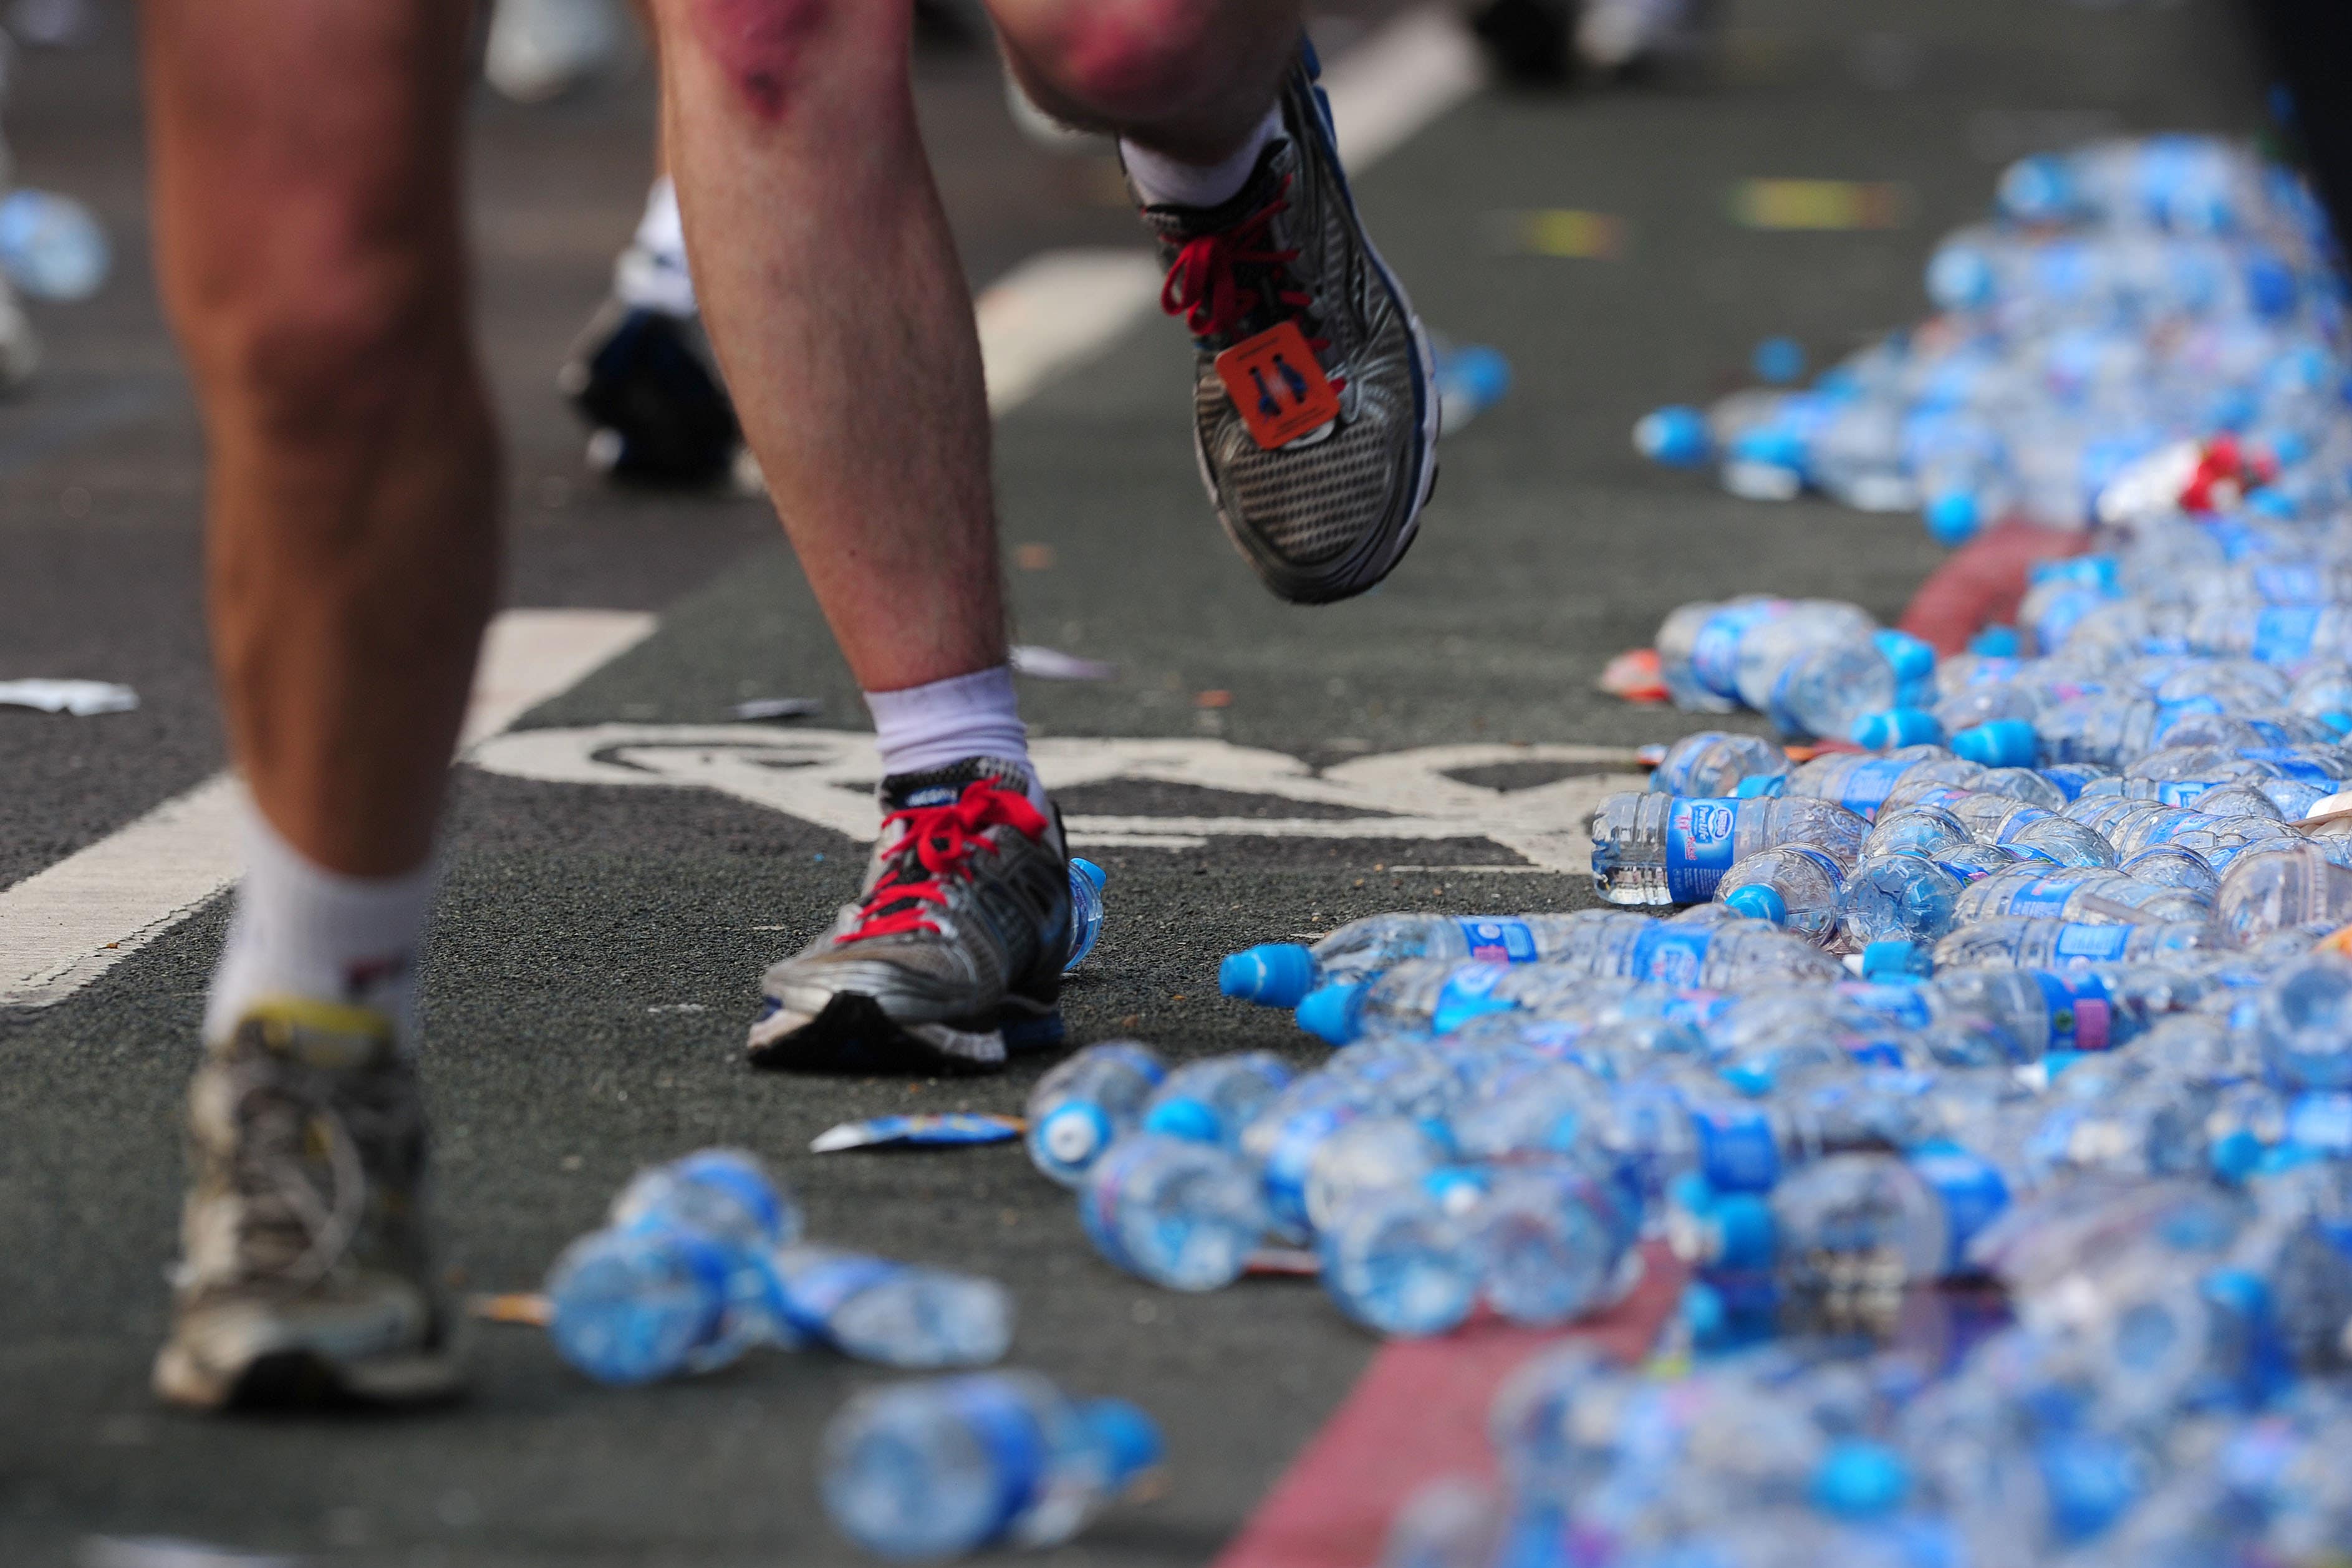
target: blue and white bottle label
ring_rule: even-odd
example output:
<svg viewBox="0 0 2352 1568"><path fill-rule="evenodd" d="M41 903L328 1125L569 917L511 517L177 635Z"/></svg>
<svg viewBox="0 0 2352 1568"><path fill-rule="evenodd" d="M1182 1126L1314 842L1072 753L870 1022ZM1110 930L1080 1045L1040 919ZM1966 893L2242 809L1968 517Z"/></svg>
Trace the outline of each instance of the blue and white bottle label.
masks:
<svg viewBox="0 0 2352 1568"><path fill-rule="evenodd" d="M1669 896L1678 904L1694 904L1708 901L1734 859L1740 801L1729 799L1697 798L1674 800L1665 835L1664 860Z"/></svg>
<svg viewBox="0 0 2352 1568"><path fill-rule="evenodd" d="M943 1385L949 1412L974 1437L989 1459L995 1489L985 1541L993 1541L1004 1535L1043 1498L1050 1477L1051 1452L1047 1436L1031 1411L996 1377L983 1376L950 1380Z"/></svg>
<svg viewBox="0 0 2352 1568"><path fill-rule="evenodd" d="M2112 961L2124 956L2135 927L2127 925L2096 925L2069 922L2057 932L2053 953L2060 959L2077 959L2088 962Z"/></svg>
<svg viewBox="0 0 2352 1568"><path fill-rule="evenodd" d="M1748 630L1782 613L1787 601L1767 601L1729 607L1708 618L1695 638L1691 657L1692 674L1700 685L1717 695L1736 700L1738 695L1736 678L1738 645Z"/></svg>
<svg viewBox="0 0 2352 1568"><path fill-rule="evenodd" d="M1492 994L1508 970L1505 965L1490 962L1475 961L1454 967L1442 986L1433 1010L1431 1027L1435 1033L1445 1034L1486 1013L1510 1010L1515 1003Z"/></svg>
<svg viewBox="0 0 2352 1568"><path fill-rule="evenodd" d="M1690 1119L1697 1141L1701 1173L1712 1187L1720 1192L1766 1192L1776 1185L1780 1173L1780 1155L1770 1123L1761 1106L1732 1103L1693 1107Z"/></svg>
<svg viewBox="0 0 2352 1568"><path fill-rule="evenodd" d="M2258 661L2277 664L2294 663L2309 655L2318 627L2322 610L2316 604L2267 609L2258 615L2252 653Z"/></svg>
<svg viewBox="0 0 2352 1568"><path fill-rule="evenodd" d="M835 1312L853 1297L905 1271L906 1266L890 1260L860 1255L846 1255L824 1260L804 1268L781 1270L779 1295L782 1316L792 1328L806 1338L822 1342L829 1340L829 1322Z"/></svg>
<svg viewBox="0 0 2352 1568"><path fill-rule="evenodd" d="M2080 873L2038 878L2013 892L2004 904L2000 913L2014 916L2038 918L2063 918L2067 902L2086 880Z"/></svg>
<svg viewBox="0 0 2352 1568"><path fill-rule="evenodd" d="M1633 946L1630 961L1630 977L1691 988L1698 986L1715 928L1707 925L1686 925L1659 921L1650 929L1643 931Z"/></svg>
<svg viewBox="0 0 2352 1568"><path fill-rule="evenodd" d="M2033 977L2043 997L2050 1022L2049 1051L2101 1051L2112 1045L2113 1007L2103 981L2094 975L2033 971Z"/></svg>
<svg viewBox="0 0 2352 1568"><path fill-rule="evenodd" d="M1456 925L1464 936L1470 957L1483 962L1517 964L1533 962L1538 956L1536 941L1527 922L1515 919L1481 917L1457 920Z"/></svg>
<svg viewBox="0 0 2352 1568"><path fill-rule="evenodd" d="M1916 763L1888 758L1878 758L1858 765L1840 785L1836 803L1873 821L1877 812L1894 789Z"/></svg>

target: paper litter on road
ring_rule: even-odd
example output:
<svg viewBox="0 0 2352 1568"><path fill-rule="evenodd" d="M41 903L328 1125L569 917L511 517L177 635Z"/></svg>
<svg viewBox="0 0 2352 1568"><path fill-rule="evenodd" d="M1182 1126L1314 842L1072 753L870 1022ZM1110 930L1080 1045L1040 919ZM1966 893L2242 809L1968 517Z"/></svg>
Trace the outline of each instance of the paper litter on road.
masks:
<svg viewBox="0 0 2352 1568"><path fill-rule="evenodd" d="M1041 679L1102 682L1115 679L1118 673L1116 664L1086 658L1045 646L1016 644L1010 649L1010 664L1015 673Z"/></svg>
<svg viewBox="0 0 2352 1568"><path fill-rule="evenodd" d="M475 1320L515 1326L543 1327L552 1321L552 1307L548 1296L539 1292L506 1292L473 1295L467 1301L467 1314Z"/></svg>
<svg viewBox="0 0 2352 1568"><path fill-rule="evenodd" d="M953 1146L988 1145L1017 1140L1026 1129L1026 1123L1019 1117L992 1113L947 1113L887 1115L835 1125L812 1141L811 1152L824 1153L867 1147Z"/></svg>
<svg viewBox="0 0 2352 1568"><path fill-rule="evenodd" d="M150 1537L128 1538L92 1536L84 1539L76 1558L80 1568L299 1568L303 1559L273 1553L254 1553L186 1540Z"/></svg>
<svg viewBox="0 0 2352 1568"><path fill-rule="evenodd" d="M740 721L772 721L814 716L824 711L821 699L803 697L782 697L750 700L734 705L730 711L733 717Z"/></svg>
<svg viewBox="0 0 2352 1568"><path fill-rule="evenodd" d="M140 700L134 689L119 684L85 680L30 678L0 683L0 705L26 707L50 713L67 713L78 717L136 710Z"/></svg>

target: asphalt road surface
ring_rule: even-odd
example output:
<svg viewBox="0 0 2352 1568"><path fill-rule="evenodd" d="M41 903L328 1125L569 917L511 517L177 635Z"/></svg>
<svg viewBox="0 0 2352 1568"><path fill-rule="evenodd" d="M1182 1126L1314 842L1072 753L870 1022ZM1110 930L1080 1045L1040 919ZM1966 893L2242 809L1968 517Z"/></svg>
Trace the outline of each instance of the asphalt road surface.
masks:
<svg viewBox="0 0 2352 1568"><path fill-rule="evenodd" d="M1791 333L1822 361L1920 311L1919 267L1935 235L1980 210L2002 159L2105 130L2251 125L2251 96L2210 0L2091 10L2052 0L1739 0L1718 66L1706 79L1550 96L1482 95L1423 131L1360 183L1367 220L1433 324L1510 354L1513 397L1445 445L1438 498L1412 558L1374 596L1316 612L1273 603L1218 536L1187 449L1185 343L1154 320L1045 391L1000 426L998 478L1020 638L1118 665L1107 684L1025 684L1029 718L1085 784L1064 793L1110 872L1107 933L1066 1003L1074 1040L1137 1035L1180 1057L1261 1046L1314 1060L1287 1020L1216 997L1219 955L1384 909L1567 908L1591 898L1528 826L1607 764L1533 747L1662 741L1694 726L1595 694L1600 666L1683 601L1759 588L1848 597L1890 617L1937 557L1913 520L1744 504L1637 460L1626 433L1645 408L1728 390L1759 336ZM714 758L780 779L865 727L852 685L762 502L615 493L590 479L550 378L642 202L649 95L641 79L543 110L476 105L473 189L487 351L512 444L512 603L660 612L656 633L524 721L529 733L631 725L636 762L575 733L459 773L426 986L427 1063L451 1268L468 1289L528 1288L638 1164L712 1143L756 1148L790 1177L820 1239L991 1273L1019 1298L1015 1363L1144 1404L1166 1424L1171 1486L1051 1556L1066 1564L1204 1563L1345 1394L1375 1347L1307 1284L1277 1281L1192 1299L1146 1289L1094 1259L1062 1194L1011 1151L809 1156L808 1139L838 1120L894 1110L1017 1110L1043 1061L983 1082L809 1080L751 1074L738 1050L759 973L853 889L863 852L802 790L708 788ZM761 1356L705 1381L626 1393L585 1385L528 1329L484 1329L467 1404L406 1419L202 1420L158 1410L144 1382L163 1324L181 1166L176 1119L224 910L217 902L67 1001L0 1019L0 1562L70 1563L92 1536L169 1535L349 1563L756 1565L851 1561L814 1500L822 1422L877 1373L818 1356ZM91 844L223 766L195 589L201 449L147 270L130 18L118 7L85 50L24 55L6 125L25 180L88 197L114 227L121 266L99 300L40 312L51 363L33 393L0 410L0 674L127 680L145 699L137 714L79 720L0 712L0 887ZM1050 246L1136 244L1108 161L1032 150L1006 120L992 60L925 58L918 75L949 204L976 285ZM1750 176L1899 183L1896 226L1860 232L1758 233L1728 218L1727 193ZM1510 254L1494 214L1554 207L1611 214L1623 225L1616 260ZM739 700L818 697L812 739L779 725L708 735ZM1314 788L1312 769L1363 785L1359 805ZM1379 5L1325 28L1343 47ZM1183 743L1105 753L1097 737Z"/></svg>

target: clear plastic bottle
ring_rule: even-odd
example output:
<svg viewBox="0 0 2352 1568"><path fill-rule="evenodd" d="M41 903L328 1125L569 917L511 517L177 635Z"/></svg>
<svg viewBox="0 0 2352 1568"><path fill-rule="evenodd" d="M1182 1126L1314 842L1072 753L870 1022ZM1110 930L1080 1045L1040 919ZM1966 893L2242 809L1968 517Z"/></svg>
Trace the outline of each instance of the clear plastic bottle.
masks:
<svg viewBox="0 0 2352 1568"><path fill-rule="evenodd" d="M1144 1131L1238 1149L1242 1132L1293 1079L1289 1067L1269 1051L1237 1052L1185 1063L1173 1070L1147 1100L1140 1123Z"/></svg>
<svg viewBox="0 0 2352 1568"><path fill-rule="evenodd" d="M550 1338L565 1361L598 1382L635 1385L723 1366L773 1335L765 1273L757 1260L710 1239L674 1228L651 1226L598 1230L572 1243L551 1268L544 1288L550 1305Z"/></svg>
<svg viewBox="0 0 2352 1568"><path fill-rule="evenodd" d="M611 1226L624 1231L685 1230L740 1253L751 1254L796 1243L802 1234L804 1219L795 1200L756 1155L742 1150L713 1147L638 1172L615 1197L608 1212Z"/></svg>
<svg viewBox="0 0 2352 1568"><path fill-rule="evenodd" d="M1843 872L1838 862L1821 852L1805 847L1780 847L1760 852L1736 862L1717 886L1715 899L1738 914L1784 927L1825 948L1837 941L1843 888Z"/></svg>
<svg viewBox="0 0 2352 1568"><path fill-rule="evenodd" d="M1013 1373L902 1383L860 1394L832 1419L824 1437L821 1490L829 1516L845 1535L866 1551L889 1558L939 1558L966 1553L997 1543L1034 1548L1066 1541L1162 1461L1161 1438L1148 1415L1121 1400L1074 1400L1035 1375Z"/></svg>
<svg viewBox="0 0 2352 1568"><path fill-rule="evenodd" d="M1167 1074L1159 1056L1138 1041L1121 1040L1087 1047L1060 1063L1041 1079L1027 1102L1026 1147L1036 1168L1066 1186L1076 1187L1096 1160L1139 1120L1145 1102Z"/></svg>
<svg viewBox="0 0 2352 1568"><path fill-rule="evenodd" d="M2142 883L2119 872L2098 869L2053 871L2029 863L1978 880L1962 893L1957 907L1957 923L1965 924L2007 916L2082 921L2135 922L2147 919L2201 920L2207 913L2200 901L2177 888Z"/></svg>
<svg viewBox="0 0 2352 1568"><path fill-rule="evenodd" d="M1614 1304L1638 1279L1639 1265L1632 1249L1638 1234L1637 1217L1614 1182L1597 1177L1578 1162L1556 1160L1497 1166L1475 1211L1474 1246L1485 1273L1484 1297L1498 1314L1515 1322L1539 1326L1565 1322Z"/></svg>
<svg viewBox="0 0 2352 1568"><path fill-rule="evenodd" d="M1677 706L1687 711L1731 712L1739 705L1737 674L1740 643L1754 629L1790 612L1793 601L1752 595L1722 603L1697 603L1682 606L1668 615L1654 639L1664 681Z"/></svg>
<svg viewBox="0 0 2352 1568"><path fill-rule="evenodd" d="M2352 870L2331 862L2319 843L2307 841L2259 850L2238 858L2222 876L2214 899L2213 918L2227 940L2242 948L2275 932L2299 926L2336 927L2352 922Z"/></svg>
<svg viewBox="0 0 2352 1568"><path fill-rule="evenodd" d="M1930 857L1899 852L1864 860L1844 881L1841 907L1842 930L1848 943L1858 947L1878 941L1901 940L1931 945L1951 929L1965 883Z"/></svg>
<svg viewBox="0 0 2352 1568"><path fill-rule="evenodd" d="M1793 844L1819 851L1842 867L1852 865L1868 826L1859 816L1828 801L1810 798L1689 800L1656 794L1623 794L1610 796L1593 820L1592 864L1596 889L1606 902L1618 904L1694 904L1711 899L1717 883L1736 861L1769 848Z"/></svg>
<svg viewBox="0 0 2352 1568"><path fill-rule="evenodd" d="M1382 1333L1405 1337L1444 1333L1465 1319L1477 1301L1481 1283L1480 1266L1447 1180L1433 1179L1371 1190L1354 1196L1316 1236L1323 1285L1349 1318Z"/></svg>
<svg viewBox="0 0 2352 1568"><path fill-rule="evenodd" d="M986 1365L1002 1358L1010 1346L1013 1324L1013 1301L1003 1287L990 1280L818 1246L802 1245L780 1249L767 1259L776 1287L779 1316L793 1335L804 1342L823 1344L858 1360L908 1369L934 1369Z"/></svg>
<svg viewBox="0 0 2352 1568"><path fill-rule="evenodd" d="M1831 754L1805 763L1790 774L1783 793L1832 801L1872 821L1901 785L1911 782L1966 785L1986 771L1980 765L1956 758L1937 747L1922 747L1875 757L1858 754Z"/></svg>
<svg viewBox="0 0 2352 1568"><path fill-rule="evenodd" d="M1685 798L1729 798L1778 792L1772 781L1787 779L1790 769L1788 757L1782 748L1759 737L1733 732L1702 731L1686 736L1673 745L1650 776L1651 791Z"/></svg>
<svg viewBox="0 0 2352 1568"><path fill-rule="evenodd" d="M1088 1171L1078 1208L1086 1232L1104 1257L1118 1266L1166 1288L1195 1291L1220 1289L1240 1276L1248 1254L1264 1237L1269 1223L1256 1179L1238 1154L1222 1145L1144 1131L1123 1139Z"/></svg>
<svg viewBox="0 0 2352 1568"><path fill-rule="evenodd" d="M1949 847L1974 842L1973 835L1956 815L1940 806L1915 806L1879 815L1858 852L1857 863L1892 853L1931 858Z"/></svg>
<svg viewBox="0 0 2352 1568"><path fill-rule="evenodd" d="M2352 1089L2352 962L2334 953L2319 952L2281 972L2264 991L2256 1009L2253 1028L2264 1056L2276 1081L2291 1089L2334 1091Z"/></svg>
<svg viewBox="0 0 2352 1568"><path fill-rule="evenodd" d="M1418 958L1525 963L1558 956L1591 918L1591 911L1579 915L1492 915L1460 917L1395 913L1352 921L1310 946L1296 944L1261 944L1229 956L1220 966L1219 982L1222 994L1267 1006L1295 1007L1319 984L1367 980L1400 962Z"/></svg>
<svg viewBox="0 0 2352 1568"><path fill-rule="evenodd" d="M1072 904L1068 956L1063 973L1072 973L1090 955L1099 937L1105 913L1103 895L1106 874L1100 866L1083 857L1072 856L1069 861L1069 876Z"/></svg>
<svg viewBox="0 0 2352 1568"><path fill-rule="evenodd" d="M1936 944L1933 961L1937 968L1995 967L2051 969L2110 963L2187 963L2205 956L2220 945L2214 928L2203 923L2092 924L2011 916L1973 923L1952 930Z"/></svg>

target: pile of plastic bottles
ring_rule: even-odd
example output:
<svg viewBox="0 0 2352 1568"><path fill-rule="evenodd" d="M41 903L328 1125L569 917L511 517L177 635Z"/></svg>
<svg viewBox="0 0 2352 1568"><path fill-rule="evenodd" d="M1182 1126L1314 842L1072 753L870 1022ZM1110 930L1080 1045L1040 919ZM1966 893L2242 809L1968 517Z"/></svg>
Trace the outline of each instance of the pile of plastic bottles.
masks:
<svg viewBox="0 0 2352 1568"><path fill-rule="evenodd" d="M1717 467L1725 487L1753 499L1785 499L1811 489L1865 510L1923 511L1931 532L1950 544L2010 514L2055 527L2087 527L2101 492L2126 466L2172 446L2232 434L2250 462L2305 468L2305 478L2261 502L2263 509L2316 514L2341 498L2344 464L2306 461L2340 432L2344 285L2329 267L2326 219L2302 183L2239 147L2207 137L2174 135L2105 141L2022 160L2003 173L1992 220L1948 235L1929 261L1926 285L1937 314L1851 357L1801 390L1753 389L1706 409L1662 408L1636 426L1636 446L1661 464Z"/></svg>

